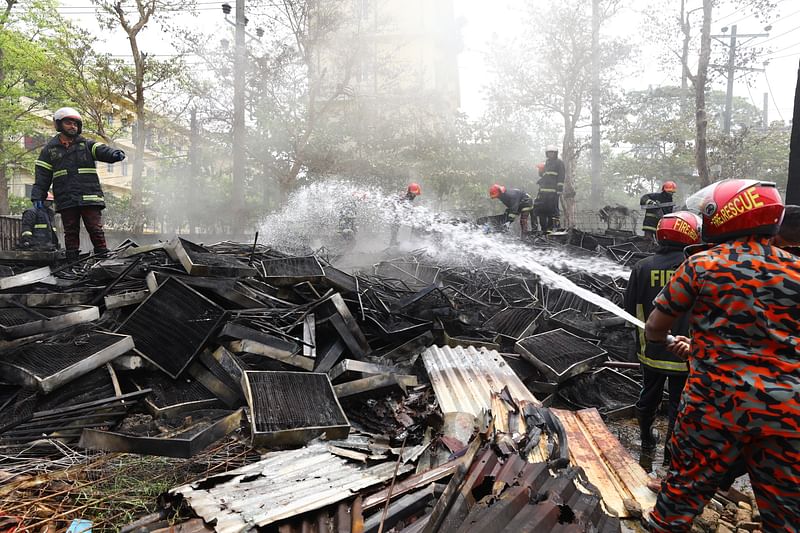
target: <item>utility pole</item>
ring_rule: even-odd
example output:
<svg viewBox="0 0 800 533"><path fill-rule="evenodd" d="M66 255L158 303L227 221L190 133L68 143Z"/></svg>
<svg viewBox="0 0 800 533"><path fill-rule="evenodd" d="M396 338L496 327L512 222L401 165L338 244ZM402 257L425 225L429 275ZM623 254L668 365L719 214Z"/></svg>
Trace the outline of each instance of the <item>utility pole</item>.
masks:
<svg viewBox="0 0 800 533"><path fill-rule="evenodd" d="M232 155L233 159L232 172L232 210L231 230L235 236L244 234L244 212L245 202L244 193L245 171L245 141L246 135L245 126L245 80L246 60L245 37L245 0L236 0L235 9L234 92L233 143Z"/></svg>
<svg viewBox="0 0 800 533"><path fill-rule="evenodd" d="M723 127L723 131L727 136L730 132L732 119L733 89L736 70L763 71L763 69L758 69L743 67L737 67L735 63L737 45L742 45L751 40L757 38L768 37L769 33L759 34L737 34L737 25L731 25L731 31L730 35L725 34L727 27L722 28L723 35L712 35L711 37L729 47L729 53L727 65L724 67L727 71L727 88ZM741 38L748 39L743 44L737 41ZM717 68L722 68L718 65L711 65Z"/></svg>
<svg viewBox="0 0 800 533"><path fill-rule="evenodd" d="M603 189L601 185L601 175L602 167L600 133L600 89L599 85L600 57L599 35L600 27L599 0L593 0L592 5L592 58L591 113L592 117L591 150L591 197L592 205L599 207L603 201Z"/></svg>
<svg viewBox="0 0 800 533"><path fill-rule="evenodd" d="M768 112L769 102L769 93L765 92L763 95L763 106L762 117L763 127L766 131L769 127L769 116Z"/></svg>

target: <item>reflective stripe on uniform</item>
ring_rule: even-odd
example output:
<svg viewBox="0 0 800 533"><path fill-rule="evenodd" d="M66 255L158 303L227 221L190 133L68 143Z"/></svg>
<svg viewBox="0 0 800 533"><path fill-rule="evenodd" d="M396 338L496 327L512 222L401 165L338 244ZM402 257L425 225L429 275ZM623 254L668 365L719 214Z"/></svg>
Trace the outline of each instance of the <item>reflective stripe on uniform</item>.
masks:
<svg viewBox="0 0 800 533"><path fill-rule="evenodd" d="M82 199L86 201L102 201L103 197L96 195L84 195L83 194Z"/></svg>
<svg viewBox="0 0 800 533"><path fill-rule="evenodd" d="M539 192L544 193L555 193L558 191L555 189L546 188L546 189L541 188L540 187Z"/></svg>
<svg viewBox="0 0 800 533"><path fill-rule="evenodd" d="M22 232L21 236L25 237L26 236L32 236L32 232L28 231L23 231L25 232Z"/></svg>
<svg viewBox="0 0 800 533"><path fill-rule="evenodd" d="M638 358L641 363L655 369L679 372L688 372L688 365L684 362L669 361L652 359L640 354Z"/></svg>
<svg viewBox="0 0 800 533"><path fill-rule="evenodd" d="M34 229L44 229L48 228L48 224L35 224L34 227Z"/></svg>
<svg viewBox="0 0 800 533"><path fill-rule="evenodd" d="M651 231L655 232L657 231L657 227L647 225L643 225L642 228L642 230L647 231Z"/></svg>
<svg viewBox="0 0 800 533"><path fill-rule="evenodd" d="M78 173L81 174L96 174L97 172L96 168L78 168Z"/></svg>
<svg viewBox="0 0 800 533"><path fill-rule="evenodd" d="M546 171L542 174L545 175L554 176L558 176L558 172L554 171Z"/></svg>
<svg viewBox="0 0 800 533"><path fill-rule="evenodd" d="M39 166L52 171L52 165L44 161L40 160L36 160L35 163L36 166Z"/></svg>
<svg viewBox="0 0 800 533"><path fill-rule="evenodd" d="M106 146L102 143L94 143L91 150L92 156L95 160L96 158L96 150L98 147L99 146Z"/></svg>
<svg viewBox="0 0 800 533"><path fill-rule="evenodd" d="M62 176L67 175L68 171L66 169L62 169L53 173L53 178L56 178Z"/></svg>

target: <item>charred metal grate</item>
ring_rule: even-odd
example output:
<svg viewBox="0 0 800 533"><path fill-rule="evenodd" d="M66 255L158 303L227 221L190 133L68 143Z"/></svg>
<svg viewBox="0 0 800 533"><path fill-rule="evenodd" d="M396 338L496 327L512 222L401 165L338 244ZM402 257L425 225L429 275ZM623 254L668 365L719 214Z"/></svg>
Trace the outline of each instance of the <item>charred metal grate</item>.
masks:
<svg viewBox="0 0 800 533"><path fill-rule="evenodd" d="M483 327L489 330L511 338L518 339L522 337L532 329L542 310L537 308L508 308L499 312L484 323Z"/></svg>
<svg viewBox="0 0 800 533"><path fill-rule="evenodd" d="M605 368L591 374L576 377L570 386L558 391L560 396L575 407L582 408L594 407L604 414L620 410L634 405L638 399L641 387L636 381L612 369Z"/></svg>
<svg viewBox="0 0 800 533"><path fill-rule="evenodd" d="M70 386L61 388L41 398L37 406L37 410L49 410L92 401L101 398L112 397L118 394L114 386L109 369L105 366L93 371L70 382Z"/></svg>
<svg viewBox="0 0 800 533"><path fill-rule="evenodd" d="M170 277L146 300L133 313L120 327L118 332L132 335L138 352L173 378L177 378L200 350L208 339L217 329L225 314L224 310L213 302L178 280Z"/></svg>
<svg viewBox="0 0 800 533"><path fill-rule="evenodd" d="M31 388L15 386L4 385L0 387L0 433L21 423L31 418L33 414L37 402L38 394L36 390Z"/></svg>
<svg viewBox="0 0 800 533"><path fill-rule="evenodd" d="M4 367L9 375L15 377L19 382L31 385L36 385L46 393L89 372L133 348L131 337L98 331L91 331L80 333L73 330L52 337L45 341L26 344L5 355L0 361L0 368Z"/></svg>
<svg viewBox="0 0 800 533"><path fill-rule="evenodd" d="M37 309L35 315L33 312L19 308L0 308L0 326L13 326L25 324L35 320L41 320L43 316L48 318L58 316L64 313L59 311L51 309Z"/></svg>
<svg viewBox="0 0 800 533"><path fill-rule="evenodd" d="M596 337L598 334L598 328L592 321L590 316L585 312L575 309L569 308L561 311L551 316L548 320L552 327L563 329L578 336L589 337Z"/></svg>
<svg viewBox="0 0 800 533"><path fill-rule="evenodd" d="M139 390L147 388L152 389L147 401L157 408L162 409L184 404L215 399L214 395L198 382L193 380L173 380L156 371L135 376L131 380Z"/></svg>
<svg viewBox="0 0 800 533"><path fill-rule="evenodd" d="M334 393L328 375L319 373L293 372L275 372L269 371L257 372L247 371L245 375L248 399L250 404L254 443L265 445L286 445L306 442L312 438L326 432L329 438L345 438L349 430L349 424Z"/></svg>
<svg viewBox="0 0 800 533"><path fill-rule="evenodd" d="M268 281L271 278L300 278L304 279L324 276L324 271L320 263L316 257L311 256L305 257L294 257L262 261L263 275Z"/></svg>
<svg viewBox="0 0 800 533"><path fill-rule="evenodd" d="M559 382L585 371L597 364L606 352L601 348L590 342L562 329L550 331L524 338L517 342L516 351L521 354L550 378Z"/></svg>

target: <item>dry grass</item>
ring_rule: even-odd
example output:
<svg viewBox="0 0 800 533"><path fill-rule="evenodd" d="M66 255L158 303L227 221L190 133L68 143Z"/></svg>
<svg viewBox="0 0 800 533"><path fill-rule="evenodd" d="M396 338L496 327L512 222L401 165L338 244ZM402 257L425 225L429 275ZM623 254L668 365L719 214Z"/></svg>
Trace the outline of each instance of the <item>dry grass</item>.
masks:
<svg viewBox="0 0 800 533"><path fill-rule="evenodd" d="M248 447L231 438L190 459L180 459L112 453L78 452L62 448L61 457L0 457L0 469L7 477L0 486L0 516L16 516L27 531L38 531L48 525L62 531L75 517L92 521L93 531L117 531L123 526L156 509L158 496L176 486L239 467L258 458L258 454Z"/></svg>

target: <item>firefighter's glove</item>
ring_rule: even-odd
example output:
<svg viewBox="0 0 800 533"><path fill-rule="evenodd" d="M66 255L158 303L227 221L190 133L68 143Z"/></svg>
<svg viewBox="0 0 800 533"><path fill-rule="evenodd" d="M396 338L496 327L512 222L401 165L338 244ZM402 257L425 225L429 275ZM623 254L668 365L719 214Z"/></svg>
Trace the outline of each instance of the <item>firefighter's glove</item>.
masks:
<svg viewBox="0 0 800 533"><path fill-rule="evenodd" d="M37 209L44 209L44 201L40 200L32 200L33 207Z"/></svg>
<svg viewBox="0 0 800 533"><path fill-rule="evenodd" d="M112 155L115 160L115 161L119 162L123 161L126 157L126 154L121 150L118 149L114 151Z"/></svg>

